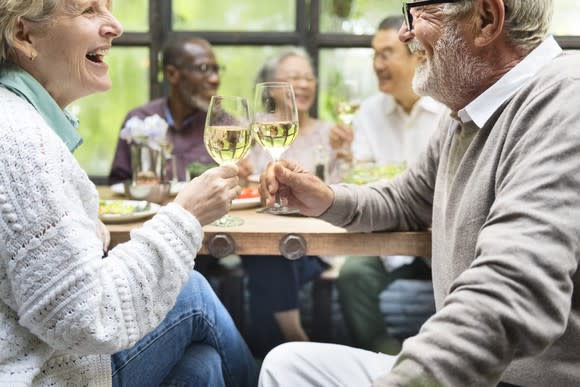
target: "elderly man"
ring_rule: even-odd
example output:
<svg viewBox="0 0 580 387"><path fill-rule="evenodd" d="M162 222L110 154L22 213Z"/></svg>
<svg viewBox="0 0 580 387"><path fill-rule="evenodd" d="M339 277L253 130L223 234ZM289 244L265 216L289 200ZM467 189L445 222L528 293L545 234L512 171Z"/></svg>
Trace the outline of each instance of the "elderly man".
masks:
<svg viewBox="0 0 580 387"><path fill-rule="evenodd" d="M553 9L552 0L436 0L405 3L406 23L399 32L400 39L427 57L415 72L414 87L419 93L431 95L455 112L441 122L426 151L416 165L394 181L365 187L324 185L293 163L279 164L267 171L261 189L271 206L273 194L281 186L289 205L302 211L356 231L424 229L432 224L432 263L437 313L424 324L419 334L407 340L397 358L351 348L325 344L290 343L277 348L268 355L262 367L261 386L363 386L488 386L503 385L568 387L580 385L580 276L578 265L580 254L580 135L580 112L575 104L580 86L580 56L563 54L555 40L547 35Z"/></svg>
<svg viewBox="0 0 580 387"><path fill-rule="evenodd" d="M167 98L156 99L129 112L122 126L129 118L136 116L143 118L150 115L156 114L168 121L170 139L173 145L173 155L177 169L178 180L185 180L185 167L192 162L211 163L212 159L206 151L203 141L203 135L206 113L211 97L215 95L220 84L220 68L210 45L206 40L198 38L188 38L169 42L163 51L164 76L169 85L169 94ZM125 140L119 139L109 178L111 184L131 178L130 148ZM172 178L174 173L170 168L167 177Z"/></svg>
<svg viewBox="0 0 580 387"><path fill-rule="evenodd" d="M412 90L412 82L416 67L421 60L421 55L411 53L408 47L398 39L398 31L403 21L403 16L389 16L380 22L378 29L372 40L373 56L373 68L376 74L380 92L364 101L353 120L354 138L352 128L340 124L331 131L330 137L332 146L341 149L350 146L355 160L373 161L380 165L392 162L414 164L420 154L424 150L442 115L448 112L443 105L426 96L421 97ZM397 279L410 279L431 280L431 269L421 257L395 256L371 257L349 257L341 269L337 284L343 314L356 347L391 354L398 353L401 345L392 330L386 330L382 314L379 308L379 294ZM421 283L416 286L410 282L401 303L412 303L418 299L427 301L413 303L416 315L404 322L415 327L423 322L433 311L432 291L426 290L429 297L417 298L417 291ZM414 331L412 327L405 327L410 332Z"/></svg>

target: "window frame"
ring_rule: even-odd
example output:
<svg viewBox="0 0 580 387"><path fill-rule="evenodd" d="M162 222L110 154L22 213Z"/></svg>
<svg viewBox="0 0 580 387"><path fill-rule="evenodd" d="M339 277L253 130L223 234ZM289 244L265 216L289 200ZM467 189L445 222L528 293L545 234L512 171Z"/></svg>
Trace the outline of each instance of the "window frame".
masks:
<svg viewBox="0 0 580 387"><path fill-rule="evenodd" d="M319 54L322 49L343 48L367 48L371 46L372 35L359 35L344 33L320 33L321 0L296 0L296 17L295 30L287 32L260 31L245 32L193 31L179 31L173 30L172 19L172 0L163 1L155 0L149 0L149 32L126 32L119 38L114 41L114 47L145 47L149 49L150 69L149 79L150 85L150 100L165 95L167 87L163 82L163 78L160 68L160 52L165 43L171 39L195 36L201 37L209 41L214 46L228 46L232 45L259 46L263 45L278 46L284 46L291 45L304 47L311 56L313 60L315 75L319 76ZM566 50L580 49L580 36L555 36L557 42ZM106 183L106 177L98 176L92 176L93 181L102 184ZM318 100L314 102L312 114L317 115Z"/></svg>

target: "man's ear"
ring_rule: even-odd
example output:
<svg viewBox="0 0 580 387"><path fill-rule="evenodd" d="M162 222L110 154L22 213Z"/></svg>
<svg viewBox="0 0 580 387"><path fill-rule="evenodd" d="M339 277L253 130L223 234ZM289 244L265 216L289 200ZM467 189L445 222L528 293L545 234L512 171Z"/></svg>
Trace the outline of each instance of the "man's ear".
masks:
<svg viewBox="0 0 580 387"><path fill-rule="evenodd" d="M477 29L474 44L479 47L484 47L495 41L504 31L505 11L504 0L476 0L476 7Z"/></svg>
<svg viewBox="0 0 580 387"><path fill-rule="evenodd" d="M164 72L165 78L168 82L170 84L175 84L179 81L180 75L180 71L176 66L172 65L168 65L164 67Z"/></svg>
<svg viewBox="0 0 580 387"><path fill-rule="evenodd" d="M28 21L18 17L16 24L13 36L13 46L18 56L25 57L31 60L34 60L38 54L32 42L31 33L32 23Z"/></svg>

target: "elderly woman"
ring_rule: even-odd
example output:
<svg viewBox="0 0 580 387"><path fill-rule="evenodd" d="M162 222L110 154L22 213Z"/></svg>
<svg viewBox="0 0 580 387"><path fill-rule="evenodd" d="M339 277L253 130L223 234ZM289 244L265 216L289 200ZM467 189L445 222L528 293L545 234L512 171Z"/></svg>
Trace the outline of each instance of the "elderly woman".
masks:
<svg viewBox="0 0 580 387"><path fill-rule="evenodd" d="M263 356L276 345L288 341L305 341L310 340L301 323L298 300L298 293L302 285L318 277L327 266L320 258L307 256L297 260L289 260L281 256L250 256L242 259L249 278L250 308L252 320L250 345L256 356ZM334 162L335 157L329 142L329 134L332 124L313 118L310 114L310 110L315 100L317 85L310 58L304 50L299 48L285 49L267 60L259 72L256 82L287 81L293 86L299 118L299 133L295 141L283 155L283 159L299 161L304 167L314 172L320 155L327 159L329 173L327 178L332 179ZM271 160L270 154L256 146L248 159L256 172L261 172Z"/></svg>
<svg viewBox="0 0 580 387"><path fill-rule="evenodd" d="M98 220L98 192L70 153L80 142L75 120L63 109L75 99L110 88L108 68L104 60L113 40L122 34L122 27L110 12L111 0L0 0L0 207L0 385L140 386L166 384L173 385L250 386L256 384L256 368L248 349L227 313L202 277L192 274L194 254L201 246L202 226L224 215L239 191L236 166L216 168L194 180L169 204L141 228L133 231L131 241L116 247L103 259L103 247L107 248L108 232Z"/></svg>

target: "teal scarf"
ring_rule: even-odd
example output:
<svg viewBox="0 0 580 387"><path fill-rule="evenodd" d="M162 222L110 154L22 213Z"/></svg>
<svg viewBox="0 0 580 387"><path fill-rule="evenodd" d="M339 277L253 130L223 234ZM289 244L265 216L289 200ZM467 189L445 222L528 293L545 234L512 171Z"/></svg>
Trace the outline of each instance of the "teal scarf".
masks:
<svg viewBox="0 0 580 387"><path fill-rule="evenodd" d="M25 71L16 67L4 68L0 71L0 86L14 93L32 105L40 114L46 122L62 140L72 153L82 143L82 139L77 131L78 121L74 116L65 110L61 109L41 84L33 77Z"/></svg>

